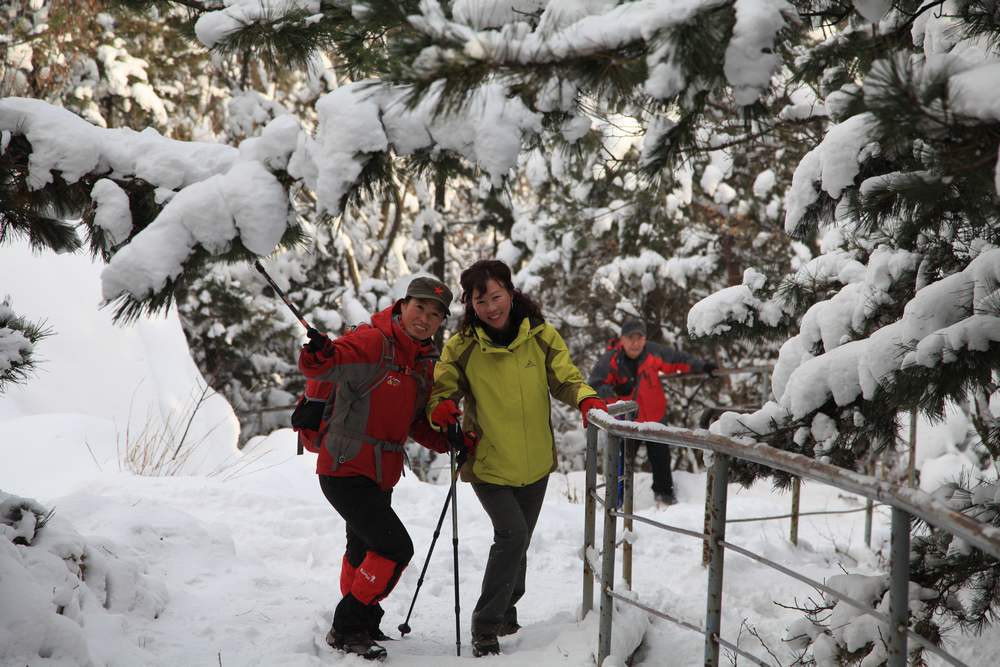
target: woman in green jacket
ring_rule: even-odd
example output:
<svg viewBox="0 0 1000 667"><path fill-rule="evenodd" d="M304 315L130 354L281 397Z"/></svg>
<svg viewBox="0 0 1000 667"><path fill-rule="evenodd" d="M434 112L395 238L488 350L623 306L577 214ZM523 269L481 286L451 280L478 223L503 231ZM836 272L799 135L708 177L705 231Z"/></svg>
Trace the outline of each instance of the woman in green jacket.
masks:
<svg viewBox="0 0 1000 667"><path fill-rule="evenodd" d="M516 604L525 592L526 554L545 493L549 473L555 469L556 457L550 419L550 396L581 410L585 427L590 408L607 409L571 361L566 344L554 327L545 322L539 306L513 286L510 269L500 260L480 260L461 273L465 314L458 331L447 341L434 373L434 386L427 408L432 424L442 429L461 420L463 431L478 433L480 440L461 471L462 480L469 481L494 526L494 541L487 561L480 596L472 616L473 654L477 656L500 653L498 637L518 631ZM457 405L462 401L465 415Z"/></svg>

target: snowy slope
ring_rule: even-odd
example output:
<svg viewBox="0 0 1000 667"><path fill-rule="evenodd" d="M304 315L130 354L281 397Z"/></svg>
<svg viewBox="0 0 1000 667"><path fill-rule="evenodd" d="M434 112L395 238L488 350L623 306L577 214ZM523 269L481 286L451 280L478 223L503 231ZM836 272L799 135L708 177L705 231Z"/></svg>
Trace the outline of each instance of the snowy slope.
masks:
<svg viewBox="0 0 1000 667"><path fill-rule="evenodd" d="M93 438L90 452L81 437L76 446L51 446L52 439L62 437L58 419L50 419L51 414L86 415L88 429L119 435L119 447L142 436L173 431L179 435L186 424L185 413L194 406L206 384L190 356L175 310L163 318L141 320L127 327L113 325L111 309L99 309L101 299L100 274L103 267L83 254L59 255L49 252L34 255L24 244L0 245L0 295L10 295L22 314L33 320L44 320L54 334L37 345L38 371L26 385L12 385L0 397L0 421L21 418L30 419L22 429L30 433L42 429L52 437L34 439L31 448L43 448L51 458L62 457L84 464L96 458L90 470L106 469L116 455L115 439ZM194 416L186 441L196 444L211 435L211 440L192 453L184 468L186 472L208 473L235 455L239 427L229 403L221 395L209 395ZM43 459L41 470L0 467L0 488L15 492L12 481L41 472L51 463ZM6 459L15 447L26 446L7 437L0 439L0 450ZM47 415L44 419L29 421L37 415Z"/></svg>
<svg viewBox="0 0 1000 667"><path fill-rule="evenodd" d="M0 664L88 664L129 665L360 665L364 661L335 654L321 643L339 595L337 579L344 542L343 524L319 493L309 457L294 457L292 433L282 430L255 447L267 457L229 478L148 478L119 473L94 474L77 493L41 500L57 507L52 530L77 531L85 541L121 559L118 576L124 589L145 591L129 606L106 609L92 602L82 604L77 618L86 643L52 663L11 652L7 642L0 642ZM596 616L578 624L582 515L580 475L553 477L529 557L528 593L520 608L524 631L503 642L505 654L496 663L526 665L590 665L596 645ZM468 658L468 623L491 538L491 526L467 484L459 487L459 548L463 658L455 657L450 521L446 521L410 622L414 632L402 641L388 642L391 664L418 667L458 664ZM788 544L786 521L730 524L728 539L821 579L839 571L874 573L880 559L861 545L862 514L804 518L798 549ZM698 624L704 615L704 578L698 541L637 527L636 586L642 601ZM787 625L798 616L774 603L790 604L814 593L804 586L733 554L727 557L724 634L735 639L745 618L785 665L791 658L780 639ZM422 484L408 475L397 488L394 503L413 536L418 554L385 604L387 615L382 627L390 633L404 619L447 487ZM650 625L636 665L700 665L703 641L692 632L657 621ZM697 530L702 520L703 476L677 473L681 504L661 511L649 507L648 475L641 475L639 504L653 518ZM731 490L731 512L734 517L776 514L787 511L788 499L761 485L749 491ZM858 500L806 484L803 509L858 506ZM0 597L0 635L41 603L24 604L6 589ZM972 665L980 663L997 642L992 637L956 647ZM615 632L620 640L646 629L647 622L632 615ZM875 545L884 545L888 532L882 517L875 529ZM759 643L743 630L740 645L761 654ZM55 613L36 611L35 624L54 623ZM10 554L0 549L0 574L10 570ZM17 547L23 557L44 547ZM53 473L72 479L73 469Z"/></svg>
<svg viewBox="0 0 1000 667"><path fill-rule="evenodd" d="M283 429L237 453L231 409L218 399L207 407L202 428L204 461L176 476L136 476L120 463L125 426L167 421L199 379L174 316L125 328L112 327L107 313L97 310L100 268L81 256L31 256L21 249L0 247L0 281L32 319L47 316L58 335L43 342L38 352L49 360L39 377L0 398L0 665L359 665L365 662L333 652L322 641L339 595L338 573L345 540L343 524L318 491L311 456L295 457L293 433ZM596 614L579 622L583 520L582 473L553 476L529 555L528 592L519 609L523 631L502 641L505 654L487 664L558 666L592 664L597 641ZM468 485L459 486L459 555L463 657L455 657L455 625L450 520L443 528L411 621L412 635L388 644L391 664L412 667L456 665L469 659L468 628L493 528ZM803 517L798 548L788 544L786 520L729 524L727 539L821 580L844 571L874 575L882 570L888 531L883 509L876 520L873 553L862 544L863 514ZM761 641L786 665L793 657L781 637L800 614L783 607L816 595L811 589L733 553L726 557L723 634L759 656L767 655ZM706 605L700 542L639 525L634 529L636 593L643 602L700 626ZM394 504L412 534L417 554L386 603L385 631L392 633L406 615L447 489L406 476L395 491ZM612 665L619 665L645 635L633 664L670 667L702 664L703 639L691 632L626 609L615 628ZM637 479L637 509L657 520L701 530L705 476L676 473L680 504L665 510L653 508L648 474ZM790 500L761 483L750 490L730 489L731 518L785 514ZM954 638L949 648L972 665L991 664L1000 646L1000 634L989 629L983 638ZM802 510L860 508L859 499L806 483ZM56 514L31 543L33 515L14 511L25 503L6 494L32 498ZM944 445L921 459L943 453L957 460L934 459L937 477L952 473L959 458ZM921 431L921 441L948 439Z"/></svg>

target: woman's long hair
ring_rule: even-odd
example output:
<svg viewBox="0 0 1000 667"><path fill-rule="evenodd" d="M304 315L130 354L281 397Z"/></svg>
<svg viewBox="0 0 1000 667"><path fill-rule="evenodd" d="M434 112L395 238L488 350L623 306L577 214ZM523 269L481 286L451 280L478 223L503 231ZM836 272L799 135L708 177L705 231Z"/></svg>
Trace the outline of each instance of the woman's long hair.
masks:
<svg viewBox="0 0 1000 667"><path fill-rule="evenodd" d="M473 296L474 291L485 292L488 280L494 279L512 294L512 320L519 321L525 317L544 322L544 317L539 305L521 291L514 288L510 269L504 262L497 260L479 260L461 273L460 282L463 291L461 298L465 311L459 330L467 333L471 331L473 326L481 323L473 307Z"/></svg>

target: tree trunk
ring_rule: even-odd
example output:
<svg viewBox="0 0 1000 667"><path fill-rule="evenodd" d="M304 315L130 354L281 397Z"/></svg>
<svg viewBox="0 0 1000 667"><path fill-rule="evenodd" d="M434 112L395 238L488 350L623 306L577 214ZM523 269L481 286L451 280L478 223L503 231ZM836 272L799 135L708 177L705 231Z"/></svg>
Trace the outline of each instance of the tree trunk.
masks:
<svg viewBox="0 0 1000 667"><path fill-rule="evenodd" d="M433 272L442 282L446 282L445 270L446 266L446 249L445 245L446 233L444 218L445 200L445 191L447 176L440 170L435 176L435 200L434 207L441 221L439 228L435 231L432 242ZM443 330L439 329L435 337L435 342L439 349L443 343Z"/></svg>

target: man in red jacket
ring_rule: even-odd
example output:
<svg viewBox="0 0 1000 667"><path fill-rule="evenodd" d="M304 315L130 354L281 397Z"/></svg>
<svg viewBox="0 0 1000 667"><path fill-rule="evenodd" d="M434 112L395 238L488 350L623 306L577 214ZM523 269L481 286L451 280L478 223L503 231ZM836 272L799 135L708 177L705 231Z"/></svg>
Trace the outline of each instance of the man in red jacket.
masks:
<svg viewBox="0 0 1000 667"><path fill-rule="evenodd" d="M635 422L665 422L667 403L659 375L664 374L711 372L717 368L714 362L702 360L657 343L647 341L645 322L630 318L623 323L620 338L611 341L606 352L597 361L588 382L602 398L616 400L635 400L639 406ZM677 502L674 492L669 447L661 444L647 444L646 449L653 475L653 491L657 502L669 505Z"/></svg>
<svg viewBox="0 0 1000 667"><path fill-rule="evenodd" d="M327 640L330 646L374 660L384 659L387 651L374 640L387 638L378 628L383 612L379 602L390 593L413 554L413 544L405 528L391 506L392 489L403 471L404 445L408 437L437 452L449 451L446 437L429 426L424 412L433 378L433 365L438 355L432 339L446 317L453 297L446 285L430 277L418 277L410 282L405 298L371 317L371 322L333 341L316 331L309 331L310 340L300 353L299 368L308 379L337 384L325 408L317 470L321 489L330 503L345 520L347 543L340 576L342 599L338 604Z"/></svg>

